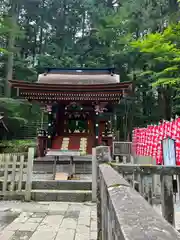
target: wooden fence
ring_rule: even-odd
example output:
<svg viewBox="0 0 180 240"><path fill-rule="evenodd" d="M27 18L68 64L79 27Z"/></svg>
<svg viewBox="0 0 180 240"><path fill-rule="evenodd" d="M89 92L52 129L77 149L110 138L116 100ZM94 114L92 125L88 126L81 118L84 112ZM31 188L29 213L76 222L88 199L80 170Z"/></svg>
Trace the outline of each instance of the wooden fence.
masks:
<svg viewBox="0 0 180 240"><path fill-rule="evenodd" d="M7 199L11 198L16 199L16 197L20 196L24 197L24 200L29 201L31 200L31 194L32 180L33 168L34 152L34 148L29 148L28 155L26 158L25 155L21 154L1 154L0 157L0 196L3 198Z"/></svg>

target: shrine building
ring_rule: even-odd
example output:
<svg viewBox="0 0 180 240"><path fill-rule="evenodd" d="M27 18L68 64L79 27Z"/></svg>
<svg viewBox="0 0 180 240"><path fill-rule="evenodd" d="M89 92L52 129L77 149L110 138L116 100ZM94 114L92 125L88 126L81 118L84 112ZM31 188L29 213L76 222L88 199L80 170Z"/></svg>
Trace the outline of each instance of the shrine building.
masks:
<svg viewBox="0 0 180 240"><path fill-rule="evenodd" d="M48 68L43 74L38 75L38 81L34 83L12 80L10 83L12 87L17 89L17 97L37 102L44 106L48 112L48 129L41 129L38 133L39 156L44 156L49 149L70 150L80 150L84 155L92 153L92 147L103 143L111 146L113 138L112 121L115 106L120 103L121 99L131 92L131 82L120 82L120 77L115 73L115 68L97 69L86 69L82 68L72 69Z"/></svg>

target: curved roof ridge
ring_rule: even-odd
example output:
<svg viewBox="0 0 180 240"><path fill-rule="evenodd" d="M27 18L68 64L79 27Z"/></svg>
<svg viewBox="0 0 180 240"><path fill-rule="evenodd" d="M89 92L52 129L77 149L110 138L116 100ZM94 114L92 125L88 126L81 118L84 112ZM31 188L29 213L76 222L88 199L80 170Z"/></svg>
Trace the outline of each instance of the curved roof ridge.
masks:
<svg viewBox="0 0 180 240"><path fill-rule="evenodd" d="M110 74L100 73L96 74L82 73L76 72L75 74L71 73L72 74L66 73L51 73L39 74L38 79L38 83L55 84L77 84L94 85L99 84L116 83L120 82L120 80L119 75L115 74Z"/></svg>

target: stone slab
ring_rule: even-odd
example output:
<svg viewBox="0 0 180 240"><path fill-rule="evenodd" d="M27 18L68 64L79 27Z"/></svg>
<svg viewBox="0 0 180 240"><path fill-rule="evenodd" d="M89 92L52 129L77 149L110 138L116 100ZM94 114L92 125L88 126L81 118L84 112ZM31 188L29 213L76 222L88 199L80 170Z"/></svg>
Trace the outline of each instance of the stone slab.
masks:
<svg viewBox="0 0 180 240"><path fill-rule="evenodd" d="M89 236L90 232L90 226L86 225L77 225L76 229L76 233L78 234L82 234L80 233L84 234L88 234Z"/></svg>
<svg viewBox="0 0 180 240"><path fill-rule="evenodd" d="M78 220L78 225L85 225L90 226L90 217L82 216L84 217L79 217Z"/></svg>
<svg viewBox="0 0 180 240"><path fill-rule="evenodd" d="M39 230L35 232L34 233L30 239L31 240L54 240L56 235L57 235L57 232L53 230L45 229L41 231L39 231Z"/></svg>
<svg viewBox="0 0 180 240"><path fill-rule="evenodd" d="M55 240L64 240L62 239L67 240L74 240L75 232L76 231L72 229L68 229L60 228L56 237Z"/></svg>
<svg viewBox="0 0 180 240"><path fill-rule="evenodd" d="M38 223L42 222L43 218L38 218L33 217L29 218L26 222L27 223Z"/></svg>
<svg viewBox="0 0 180 240"><path fill-rule="evenodd" d="M0 202L0 208L2 203L3 204L16 213L18 213L18 217L10 224L0 233L0 240L41 240L39 239L46 240L90 240L90 236L95 237L90 232L91 215L95 216L92 221L94 223L96 217L95 212L95 204L88 203L60 202L41 202L43 203L35 202L37 203L32 202L30 203L18 202L12 201L14 202Z"/></svg>
<svg viewBox="0 0 180 240"><path fill-rule="evenodd" d="M27 223L21 224L21 226L17 229L20 231L32 231L32 232L36 230L39 224L40 223L36 223L28 222L29 223L25 222Z"/></svg>
<svg viewBox="0 0 180 240"><path fill-rule="evenodd" d="M77 233L75 237L75 240L90 240L90 235L85 233Z"/></svg>
<svg viewBox="0 0 180 240"><path fill-rule="evenodd" d="M15 232L16 231L7 230L3 230L0 234L0 239L5 240L10 240L14 234Z"/></svg>
<svg viewBox="0 0 180 240"><path fill-rule="evenodd" d="M32 231L16 231L12 237L11 240L21 240L21 239L25 240L29 240L33 233Z"/></svg>
<svg viewBox="0 0 180 240"><path fill-rule="evenodd" d="M75 211L71 210L73 211L69 210L65 213L64 218L69 218L78 219L80 212L81 211Z"/></svg>
<svg viewBox="0 0 180 240"><path fill-rule="evenodd" d="M97 240L97 231L91 231L90 234L90 240Z"/></svg>
<svg viewBox="0 0 180 240"><path fill-rule="evenodd" d="M59 226L64 229L70 229L68 228L72 229L76 229L77 225L77 220L70 218L64 218L61 225Z"/></svg>

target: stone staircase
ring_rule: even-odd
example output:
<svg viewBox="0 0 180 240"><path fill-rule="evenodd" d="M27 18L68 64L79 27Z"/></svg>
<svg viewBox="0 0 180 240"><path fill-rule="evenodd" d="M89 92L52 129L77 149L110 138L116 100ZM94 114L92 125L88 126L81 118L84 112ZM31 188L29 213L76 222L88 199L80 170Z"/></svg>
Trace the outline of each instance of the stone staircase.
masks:
<svg viewBox="0 0 180 240"><path fill-rule="evenodd" d="M90 180L72 180L62 181L46 180L43 180L39 181L34 181L32 185L31 198L34 201L52 201L73 202L80 202L91 201L92 197L91 198L92 181Z"/></svg>
<svg viewBox="0 0 180 240"><path fill-rule="evenodd" d="M44 159L34 161L32 181L31 200L34 201L51 201L74 202L84 202L92 200L92 182L91 177L92 169L91 162L92 156L88 155L86 156L79 156L75 157L75 172L74 179L70 180L53 180L53 171L54 159ZM0 199L9 200L24 200L24 195L20 195L18 192L19 182L19 173L17 173L15 177L14 187L15 193L7 195L6 197L0 196ZM61 163L57 163L56 168L56 173L60 173L60 172L64 173L69 172L69 163L68 163L65 155ZM25 172L22 177L22 191L26 190L25 189L26 177L26 173ZM0 192L3 188L3 183L4 179L0 177ZM8 190L10 191L11 176L9 174L9 181Z"/></svg>

